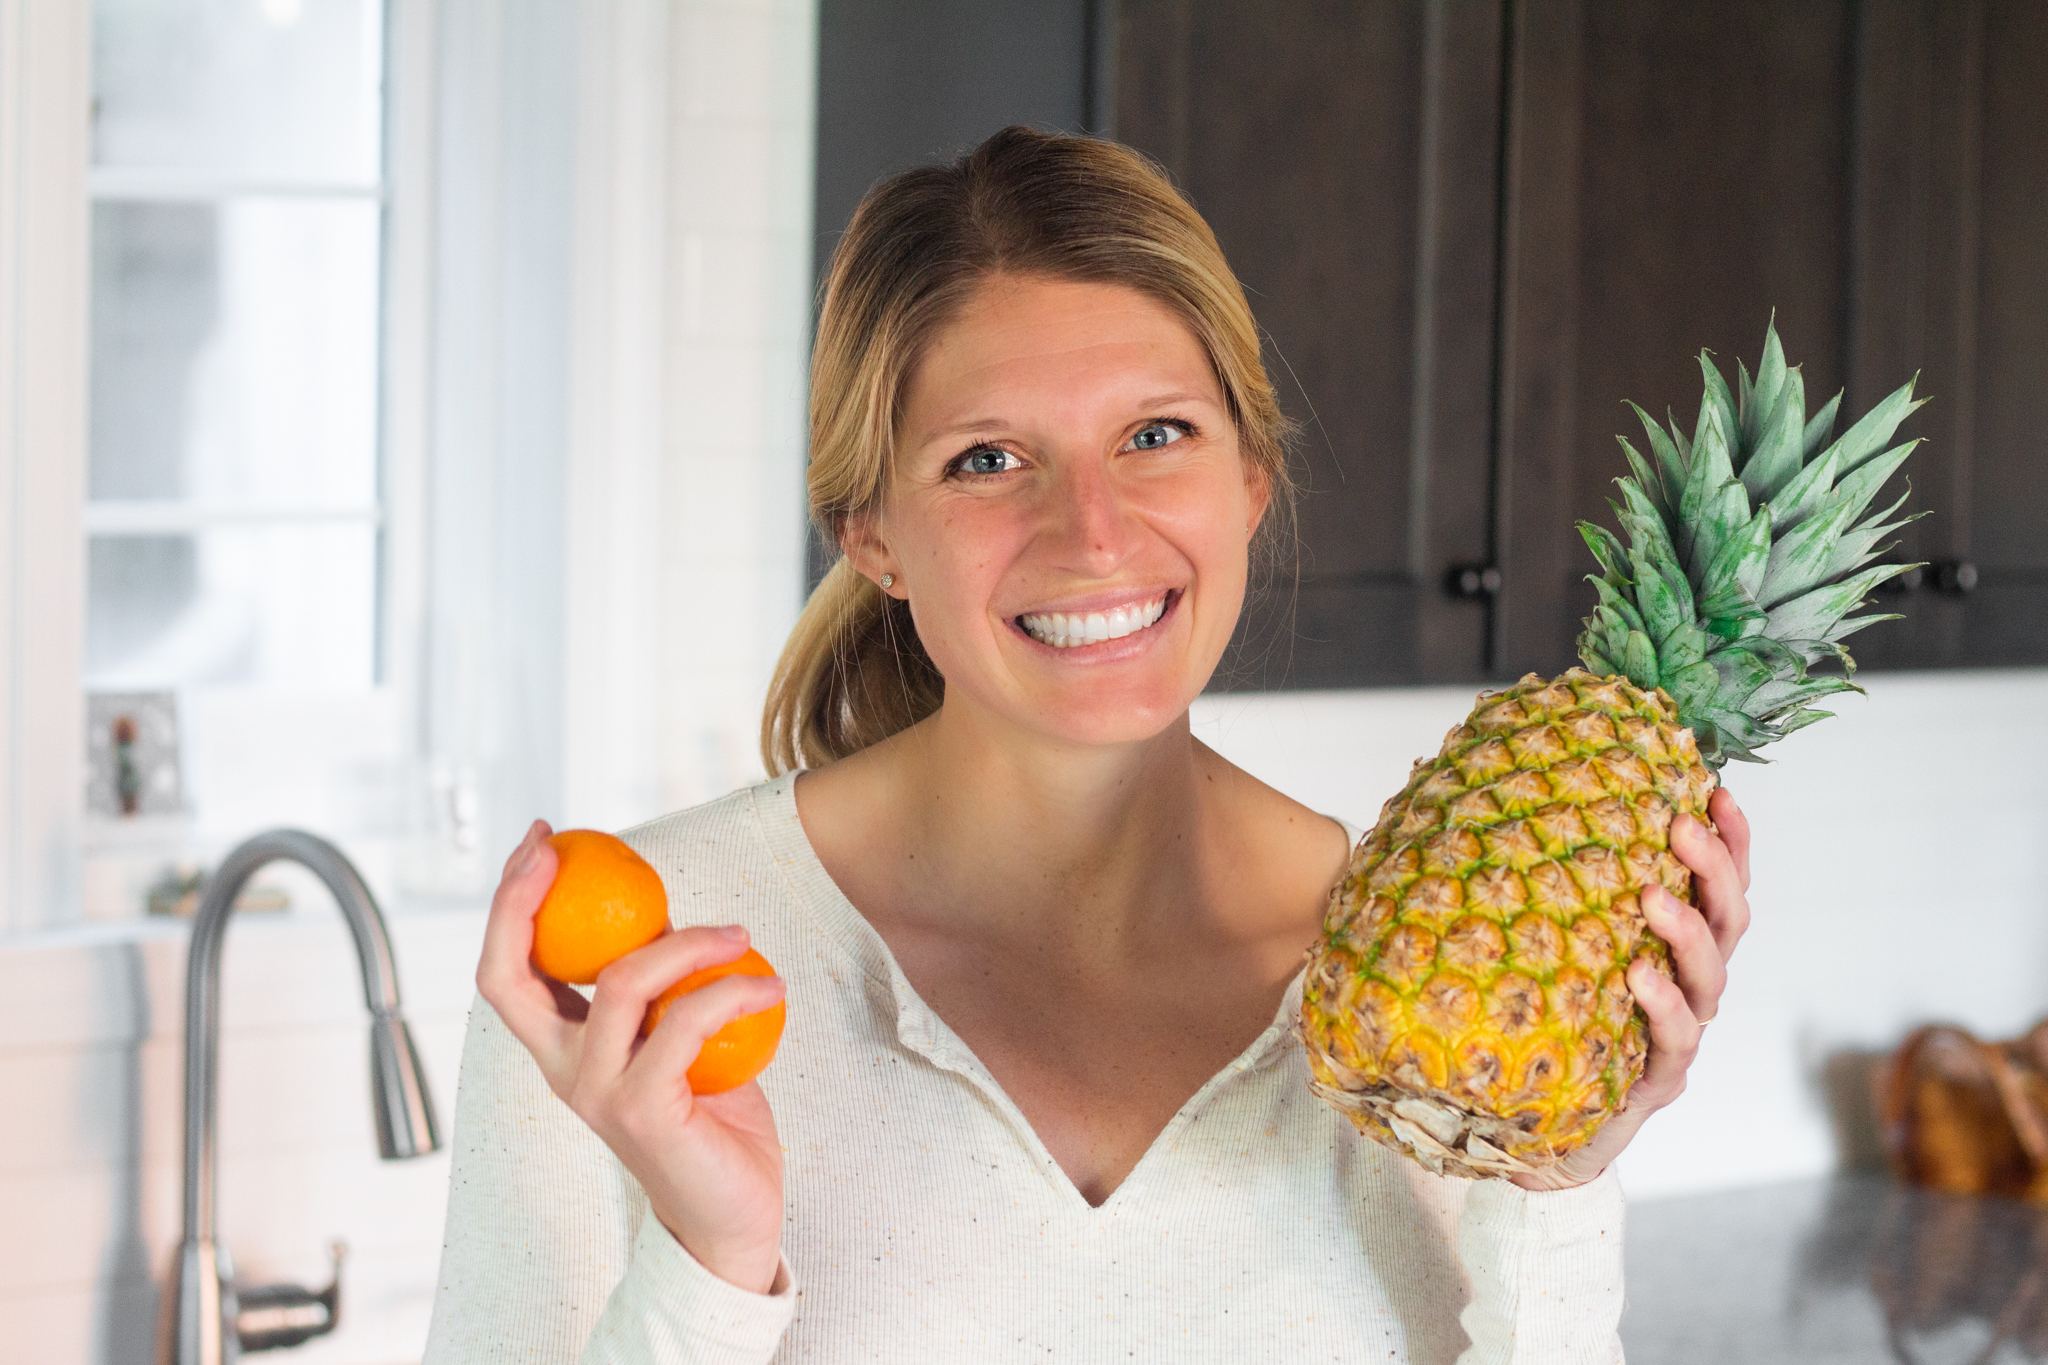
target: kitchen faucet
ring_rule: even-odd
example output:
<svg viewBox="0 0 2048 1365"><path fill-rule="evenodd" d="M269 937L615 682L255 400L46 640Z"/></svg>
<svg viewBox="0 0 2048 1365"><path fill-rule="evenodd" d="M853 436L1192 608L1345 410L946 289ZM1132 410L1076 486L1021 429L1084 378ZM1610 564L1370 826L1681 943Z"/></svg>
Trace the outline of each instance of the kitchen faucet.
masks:
<svg viewBox="0 0 2048 1365"><path fill-rule="evenodd" d="M386 1161L425 1155L440 1145L422 1065L399 1007L399 993L391 947L382 917L361 876L333 844L305 832L280 829L256 835L234 849L207 880L194 918L187 963L184 1098L183 1240L167 1291L172 1320L166 1339L170 1365L231 1365L243 1351L293 1345L334 1328L338 1313L339 1246L335 1247L336 1282L322 1292L286 1285L236 1288L228 1251L216 1238L218 998L221 954L228 920L244 883L261 867L277 859L299 863L321 878L341 908L355 943L371 1018L371 1076L380 1154Z"/></svg>

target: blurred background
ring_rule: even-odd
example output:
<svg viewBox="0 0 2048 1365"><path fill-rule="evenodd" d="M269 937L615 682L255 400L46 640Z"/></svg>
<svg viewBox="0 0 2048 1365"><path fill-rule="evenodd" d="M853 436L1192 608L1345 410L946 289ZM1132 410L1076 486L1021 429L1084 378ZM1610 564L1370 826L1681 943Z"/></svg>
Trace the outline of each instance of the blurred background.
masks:
<svg viewBox="0 0 2048 1365"><path fill-rule="evenodd" d="M1959 1360L2022 1351L2036 1229L2022 1209L1934 1218L1879 1180L1866 1063L1927 1019L2009 1038L2048 1011L2048 458L2034 404L2048 389L2048 8L2031 0L277 0L273 0L0 0L0 990L0 1356L56 1362L147 1360L177 1226L185 911L202 872L255 830L297 824L338 842L382 901L445 1130L483 911L499 862L528 819L621 828L756 780L759 703L774 656L824 558L803 508L805 363L817 283L854 204L879 175L954 155L1009 122L1116 137L1156 157L1209 219L1252 296L1287 410L1303 423L1301 559L1264 591L1195 723L1208 743L1318 809L1366 822L1486 681L1563 668L1591 598L1575 520L1602 519L1630 399L1691 423L1703 350L1753 363L1772 315L1811 398L1857 413L1915 373L1934 401L1909 423L1914 522L1894 553L1926 564L1883 601L1906 616L1852 640L1867 688L1766 766L1726 774L1756 827L1756 922L1689 1092L1623 1158L1645 1260L1628 1329L1637 1359L1884 1359L1913 1333ZM419 1358L438 1255L446 1157L379 1163L363 1074L362 1005L345 928L316 882L276 866L243 901L222 983L221 1232L250 1278L322 1281L330 1238L350 1243L343 1324L297 1357L365 1365ZM2000 1295L1897 1311L1883 1293L1918 1247L2003 1246Z"/></svg>

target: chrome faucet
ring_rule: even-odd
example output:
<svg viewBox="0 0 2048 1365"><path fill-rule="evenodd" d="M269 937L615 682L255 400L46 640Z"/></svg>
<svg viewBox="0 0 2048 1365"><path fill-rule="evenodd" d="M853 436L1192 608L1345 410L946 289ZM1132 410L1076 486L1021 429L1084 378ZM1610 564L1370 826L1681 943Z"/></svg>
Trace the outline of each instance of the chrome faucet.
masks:
<svg viewBox="0 0 2048 1365"><path fill-rule="evenodd" d="M295 830L273 830L250 838L231 852L206 882L192 927L187 964L184 1098L183 1240L167 1293L172 1319L165 1339L170 1365L231 1365L243 1352L294 1344L331 1330L338 1320L339 1247L335 1251L337 1283L320 1292L289 1285L246 1287L252 1319L246 1323L227 1250L216 1237L218 999L221 954L228 921L240 889L261 866L281 859L303 864L325 883L346 917L359 957L371 1022L371 1076L381 1157L391 1161L423 1155L439 1147L436 1123L420 1060L401 1012L394 960L382 916L361 877L339 850L323 839Z"/></svg>

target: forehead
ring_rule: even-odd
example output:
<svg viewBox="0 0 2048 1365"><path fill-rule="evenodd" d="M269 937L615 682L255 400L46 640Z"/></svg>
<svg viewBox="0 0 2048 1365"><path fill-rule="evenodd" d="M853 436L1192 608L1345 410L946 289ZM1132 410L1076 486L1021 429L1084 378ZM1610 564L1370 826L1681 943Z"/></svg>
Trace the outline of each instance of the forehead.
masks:
<svg viewBox="0 0 2048 1365"><path fill-rule="evenodd" d="M1114 401L1124 393L1182 391L1221 395L1205 350L1189 328L1167 306L1127 285L1000 275L985 282L928 345L907 385L904 417L911 426L931 427L1009 395L1041 402L1054 397L1074 401Z"/></svg>

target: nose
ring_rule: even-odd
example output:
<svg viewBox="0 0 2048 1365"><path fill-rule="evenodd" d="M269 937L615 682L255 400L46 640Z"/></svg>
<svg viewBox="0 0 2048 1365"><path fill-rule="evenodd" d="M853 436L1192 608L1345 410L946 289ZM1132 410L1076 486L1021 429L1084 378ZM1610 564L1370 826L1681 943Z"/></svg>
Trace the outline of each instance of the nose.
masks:
<svg viewBox="0 0 2048 1365"><path fill-rule="evenodd" d="M1127 490L1120 487L1111 470L1100 460L1067 461L1051 488L1046 514L1045 538L1061 566L1087 579L1112 577L1136 548L1141 525Z"/></svg>

